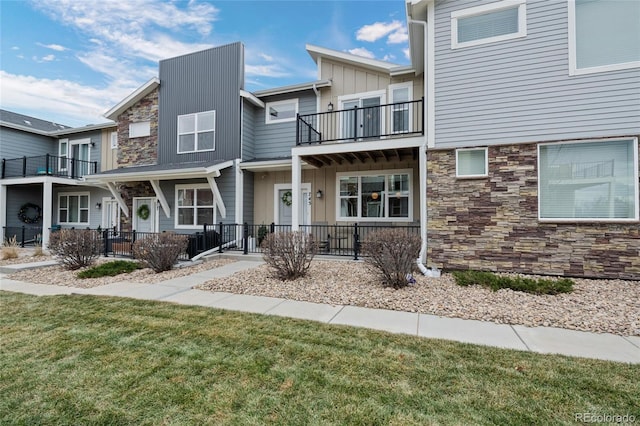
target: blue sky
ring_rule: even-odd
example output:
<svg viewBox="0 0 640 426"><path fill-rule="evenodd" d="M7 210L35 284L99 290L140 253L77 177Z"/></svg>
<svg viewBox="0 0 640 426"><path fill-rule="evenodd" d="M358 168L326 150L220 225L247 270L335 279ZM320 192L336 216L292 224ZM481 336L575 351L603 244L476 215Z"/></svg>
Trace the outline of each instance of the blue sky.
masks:
<svg viewBox="0 0 640 426"><path fill-rule="evenodd" d="M408 64L405 4L403 0L377 1L241 1L75 0L0 1L0 108L73 126L105 122L101 115L149 79L157 75L158 60L237 41L245 43L246 87L250 91L316 80L316 66L304 48L307 43L400 64Z"/></svg>

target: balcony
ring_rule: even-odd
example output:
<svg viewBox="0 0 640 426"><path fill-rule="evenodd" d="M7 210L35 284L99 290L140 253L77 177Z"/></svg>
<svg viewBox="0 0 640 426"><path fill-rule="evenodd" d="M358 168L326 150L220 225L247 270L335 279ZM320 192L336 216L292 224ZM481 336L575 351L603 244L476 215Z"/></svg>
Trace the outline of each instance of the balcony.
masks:
<svg viewBox="0 0 640 426"><path fill-rule="evenodd" d="M0 179L21 177L44 176L66 177L76 179L97 172L97 162L74 159L47 154L40 156L25 157L10 159L2 159L0 177Z"/></svg>
<svg viewBox="0 0 640 426"><path fill-rule="evenodd" d="M365 141L386 138L394 138L415 136L424 134L424 98L419 100L389 104L349 108L344 110L324 112L297 116L296 141L297 146L315 144Z"/></svg>

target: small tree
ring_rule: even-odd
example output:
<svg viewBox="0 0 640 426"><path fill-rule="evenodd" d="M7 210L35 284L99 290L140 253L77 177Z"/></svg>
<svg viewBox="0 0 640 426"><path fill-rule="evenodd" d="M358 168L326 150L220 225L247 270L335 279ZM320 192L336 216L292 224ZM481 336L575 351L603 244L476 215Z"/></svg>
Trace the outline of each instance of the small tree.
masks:
<svg viewBox="0 0 640 426"><path fill-rule="evenodd" d="M186 250L188 243L188 236L167 232L143 238L136 241L133 245L133 254L135 258L140 259L144 265L153 269L156 273L171 270L181 254Z"/></svg>
<svg viewBox="0 0 640 426"><path fill-rule="evenodd" d="M317 245L310 234L299 232L275 232L267 235L264 240L261 246L263 253L263 258L268 265L273 268L277 278L283 281L290 280L294 280L307 274L311 262L317 251Z"/></svg>
<svg viewBox="0 0 640 426"><path fill-rule="evenodd" d="M384 286L389 286L397 289L408 285L409 280L407 276L412 273L415 262L419 254L421 243L419 235L411 234L402 229L396 228L389 228L372 233L362 247L366 262L375 268Z"/></svg>
<svg viewBox="0 0 640 426"><path fill-rule="evenodd" d="M65 229L50 233L49 248L51 252L59 261L64 267L70 270L75 270L83 267L92 265L100 255L101 251L101 241L99 236L94 231L88 230L82 230Z"/></svg>

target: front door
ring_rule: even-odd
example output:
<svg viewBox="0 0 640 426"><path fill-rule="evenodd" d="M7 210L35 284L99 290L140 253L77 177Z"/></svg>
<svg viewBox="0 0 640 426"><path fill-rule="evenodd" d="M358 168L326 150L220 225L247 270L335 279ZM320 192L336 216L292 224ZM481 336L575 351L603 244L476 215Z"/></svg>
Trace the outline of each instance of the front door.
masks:
<svg viewBox="0 0 640 426"><path fill-rule="evenodd" d="M119 231L120 227L120 210L117 201L109 198L103 198L102 205L102 222L101 227L104 229L108 229L116 231Z"/></svg>
<svg viewBox="0 0 640 426"><path fill-rule="evenodd" d="M133 199L133 229L137 232L157 232L157 216L156 199L152 197L140 197Z"/></svg>
<svg viewBox="0 0 640 426"><path fill-rule="evenodd" d="M276 224L281 225L291 225L292 221L292 208L291 204L292 198L291 187L287 185L276 185L277 203L276 216L277 220ZM302 184L301 191L299 221L300 225L311 225L311 188L309 183Z"/></svg>

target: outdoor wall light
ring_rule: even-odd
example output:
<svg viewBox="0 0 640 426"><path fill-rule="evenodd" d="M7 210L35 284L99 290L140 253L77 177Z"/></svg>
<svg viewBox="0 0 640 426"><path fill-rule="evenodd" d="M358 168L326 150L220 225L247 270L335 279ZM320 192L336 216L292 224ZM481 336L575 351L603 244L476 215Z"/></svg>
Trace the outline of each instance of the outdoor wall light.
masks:
<svg viewBox="0 0 640 426"><path fill-rule="evenodd" d="M329 103L327 107L328 112L332 112L334 107L332 102L329 102Z"/></svg>
<svg viewBox="0 0 640 426"><path fill-rule="evenodd" d="M320 199L321 197L322 199L323 194L324 193L320 190L319 189L316 193L316 198Z"/></svg>
<svg viewBox="0 0 640 426"><path fill-rule="evenodd" d="M96 202L95 208L99 210L100 208L101 210L101 204L99 201L97 204Z"/></svg>

